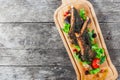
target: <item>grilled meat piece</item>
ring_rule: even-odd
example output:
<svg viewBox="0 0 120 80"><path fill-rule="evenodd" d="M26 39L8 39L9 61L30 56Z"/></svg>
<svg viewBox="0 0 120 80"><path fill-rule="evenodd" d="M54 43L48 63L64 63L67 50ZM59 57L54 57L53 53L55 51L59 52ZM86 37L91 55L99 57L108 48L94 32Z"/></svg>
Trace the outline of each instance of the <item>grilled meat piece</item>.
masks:
<svg viewBox="0 0 120 80"><path fill-rule="evenodd" d="M69 31L69 36L72 42L72 43L77 44L77 40L75 34L75 33L79 33L79 31L80 31L82 27L84 22L83 21L80 17L76 9L72 6L71 9L71 22L70 20L71 25L70 32Z"/></svg>
<svg viewBox="0 0 120 80"><path fill-rule="evenodd" d="M80 29L80 33L75 33L76 38L77 36L77 41L81 49L81 59L84 61L92 61L92 59L94 56L94 54L92 50L91 49L91 45L89 37L87 30L87 27L89 22L89 18L88 17L86 21L85 21L83 26L81 30Z"/></svg>
<svg viewBox="0 0 120 80"><path fill-rule="evenodd" d="M90 21L90 20L88 17L87 20L85 22L83 21L79 15L79 14L75 8L73 7L71 7L71 16L70 20L71 18L70 23L71 25L70 30L68 34L69 34L69 37L72 43L76 45L79 45L81 49L80 53L79 51L80 56L78 57L80 57L82 61L92 61L94 54L92 50L91 49L90 41L88 40L90 40L89 37L87 30L87 27Z"/></svg>

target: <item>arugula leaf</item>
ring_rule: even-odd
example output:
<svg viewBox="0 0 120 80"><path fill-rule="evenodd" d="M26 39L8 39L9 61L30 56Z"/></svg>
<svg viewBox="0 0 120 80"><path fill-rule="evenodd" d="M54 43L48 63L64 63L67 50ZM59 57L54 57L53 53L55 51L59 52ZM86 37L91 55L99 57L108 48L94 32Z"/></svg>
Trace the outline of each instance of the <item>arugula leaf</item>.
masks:
<svg viewBox="0 0 120 80"><path fill-rule="evenodd" d="M70 29L70 24L66 23L64 24L64 28L61 29L66 33L68 33Z"/></svg>
<svg viewBox="0 0 120 80"><path fill-rule="evenodd" d="M100 60L100 64L104 63L105 59L106 61L106 56L102 56Z"/></svg>
<svg viewBox="0 0 120 80"><path fill-rule="evenodd" d="M85 16L85 11L86 10L82 9L80 11L80 16L84 21L88 18Z"/></svg>
<svg viewBox="0 0 120 80"><path fill-rule="evenodd" d="M98 69L93 69L88 72L91 74L98 74L96 73L100 72L100 68L96 68Z"/></svg>

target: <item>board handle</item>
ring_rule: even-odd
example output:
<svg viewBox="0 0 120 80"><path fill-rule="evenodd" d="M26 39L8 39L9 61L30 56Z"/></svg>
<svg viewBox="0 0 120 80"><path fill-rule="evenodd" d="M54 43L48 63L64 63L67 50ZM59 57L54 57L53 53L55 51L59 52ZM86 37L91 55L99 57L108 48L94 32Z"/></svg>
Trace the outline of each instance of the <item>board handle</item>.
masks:
<svg viewBox="0 0 120 80"><path fill-rule="evenodd" d="M79 1L77 0L62 0L62 4L66 4L72 2Z"/></svg>

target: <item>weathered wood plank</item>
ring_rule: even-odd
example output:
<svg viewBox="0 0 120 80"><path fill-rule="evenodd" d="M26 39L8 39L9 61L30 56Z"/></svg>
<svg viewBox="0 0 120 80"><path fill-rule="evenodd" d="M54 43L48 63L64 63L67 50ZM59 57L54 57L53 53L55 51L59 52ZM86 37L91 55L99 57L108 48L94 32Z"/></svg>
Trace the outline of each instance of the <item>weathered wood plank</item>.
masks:
<svg viewBox="0 0 120 80"><path fill-rule="evenodd" d="M120 36L120 32L119 34L120 30L119 23L100 23L101 28L105 41L108 48L109 49L120 49L120 38L119 40Z"/></svg>
<svg viewBox="0 0 120 80"><path fill-rule="evenodd" d="M65 67L59 66L45 66L43 67L0 67L0 79L3 80L76 80L76 76L74 71L73 68L64 66Z"/></svg>
<svg viewBox="0 0 120 80"><path fill-rule="evenodd" d="M120 67L116 67L116 68L118 72L118 79L116 80L120 80Z"/></svg>
<svg viewBox="0 0 120 80"><path fill-rule="evenodd" d="M59 7L61 3L61 0L26 0L28 1L24 0L5 0L0 1L0 22L53 22L53 14L57 7ZM98 16L98 20L104 22L113 22L117 21L120 22L120 20L118 16L119 16L120 11L119 6L120 8L120 3L114 3L113 1L100 0L99 1L97 0L93 1L93 0L90 2L94 5L96 13ZM114 15L116 16L113 16Z"/></svg>
<svg viewBox="0 0 120 80"><path fill-rule="evenodd" d="M0 48L4 48L17 49L21 49L19 50L24 49L34 48L49 49L64 49L64 46L58 32L56 27L55 27L54 23L14 23L16 24L12 23L8 23L4 24L4 23L2 24L1 22L0 27ZM101 24L101 29L103 33L103 35L105 39L107 46L110 49L120 49L120 42L119 37L120 39L119 30L120 32L119 23L101 23L100 26ZM109 37L113 38L110 40L106 39ZM110 35L108 34L109 32L110 30Z"/></svg>
<svg viewBox="0 0 120 80"><path fill-rule="evenodd" d="M113 49L109 50L109 53L112 61L115 66L120 66L120 50L111 50Z"/></svg>
<svg viewBox="0 0 120 80"><path fill-rule="evenodd" d="M64 48L63 45L62 41L56 28L53 23L15 23L17 24L12 23L8 24L10 23L6 24L8 23L4 24L0 24L0 45L1 43L0 47L3 48L7 48L22 49L34 48L49 49L62 49Z"/></svg>
<svg viewBox="0 0 120 80"><path fill-rule="evenodd" d="M120 7L120 3L116 3L108 2L94 2L92 3L96 12L97 13L101 12L106 13L119 12L120 12L120 8L118 7Z"/></svg>
<svg viewBox="0 0 120 80"><path fill-rule="evenodd" d="M60 65L67 66L71 66L71 62L70 62L69 58L65 49L61 50L52 50L54 49L48 50L33 49L25 50L16 50L4 49L0 49L0 65L42 65L46 66L51 65ZM111 57L111 59L114 65L116 66L120 66L120 48L119 50L115 49L109 49L109 53Z"/></svg>
<svg viewBox="0 0 120 80"><path fill-rule="evenodd" d="M44 0L5 0L7 1L2 0L1 2L0 0L0 22L44 22L53 21L53 16L52 16L54 12L54 11L59 5L60 4L56 2L58 1L51 0L53 1L49 0L48 1Z"/></svg>
<svg viewBox="0 0 120 80"><path fill-rule="evenodd" d="M65 49L61 50L63 49L60 50L56 49L58 50L53 49L47 50L49 49L40 50L42 49L35 49L19 50L4 49L0 49L0 65L46 65L44 66L53 65L60 65L67 66L71 66L71 62L70 61L67 53Z"/></svg>

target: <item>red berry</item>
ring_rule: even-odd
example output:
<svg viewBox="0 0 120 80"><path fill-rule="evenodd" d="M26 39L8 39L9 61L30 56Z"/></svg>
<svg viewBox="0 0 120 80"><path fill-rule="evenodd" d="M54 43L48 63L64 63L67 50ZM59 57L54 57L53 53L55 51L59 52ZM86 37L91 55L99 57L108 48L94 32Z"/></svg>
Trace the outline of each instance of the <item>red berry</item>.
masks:
<svg viewBox="0 0 120 80"><path fill-rule="evenodd" d="M95 68L99 68L100 64L100 59L96 58L92 61L92 67Z"/></svg>

